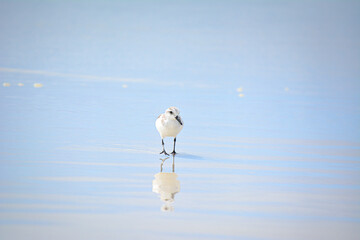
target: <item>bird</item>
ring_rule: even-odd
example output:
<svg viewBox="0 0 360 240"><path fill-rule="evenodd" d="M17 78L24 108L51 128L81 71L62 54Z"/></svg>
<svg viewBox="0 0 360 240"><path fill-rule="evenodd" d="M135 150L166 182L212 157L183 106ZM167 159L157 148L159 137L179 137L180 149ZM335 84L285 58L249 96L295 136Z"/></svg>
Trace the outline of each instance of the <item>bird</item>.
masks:
<svg viewBox="0 0 360 240"><path fill-rule="evenodd" d="M179 134L183 127L183 122L180 116L180 112L178 108L176 107L168 107L170 108L166 109L165 113L159 115L155 123L156 128L159 133L162 140L162 146L163 150L159 153L161 154L170 155L165 151L164 142L164 138L169 137L174 137L173 153L172 151L171 154L175 155L176 153L175 149L176 141L176 136Z"/></svg>

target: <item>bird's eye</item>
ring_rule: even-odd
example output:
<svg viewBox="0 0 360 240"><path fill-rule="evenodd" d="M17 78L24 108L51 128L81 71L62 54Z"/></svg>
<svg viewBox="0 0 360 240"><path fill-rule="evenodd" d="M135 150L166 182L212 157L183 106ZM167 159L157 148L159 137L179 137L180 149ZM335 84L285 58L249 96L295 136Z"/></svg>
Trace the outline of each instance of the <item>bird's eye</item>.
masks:
<svg viewBox="0 0 360 240"><path fill-rule="evenodd" d="M168 112L171 114L173 114L173 112L171 111Z"/></svg>

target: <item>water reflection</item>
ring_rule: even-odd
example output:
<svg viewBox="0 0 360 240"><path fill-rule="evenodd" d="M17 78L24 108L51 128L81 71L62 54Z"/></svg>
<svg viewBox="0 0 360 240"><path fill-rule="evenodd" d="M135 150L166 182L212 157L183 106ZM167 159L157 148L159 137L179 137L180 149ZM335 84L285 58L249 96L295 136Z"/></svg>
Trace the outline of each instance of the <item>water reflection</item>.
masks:
<svg viewBox="0 0 360 240"><path fill-rule="evenodd" d="M153 192L158 193L160 196L161 201L164 203L160 210L165 212L174 210L174 206L173 206L175 194L179 192L180 190L180 183L178 179L177 181L177 175L175 172L175 157L173 154L172 168L172 172L163 172L163 166L165 162L169 157L164 158L160 158L161 162L160 167L160 172L154 175L155 178L152 183L153 187Z"/></svg>

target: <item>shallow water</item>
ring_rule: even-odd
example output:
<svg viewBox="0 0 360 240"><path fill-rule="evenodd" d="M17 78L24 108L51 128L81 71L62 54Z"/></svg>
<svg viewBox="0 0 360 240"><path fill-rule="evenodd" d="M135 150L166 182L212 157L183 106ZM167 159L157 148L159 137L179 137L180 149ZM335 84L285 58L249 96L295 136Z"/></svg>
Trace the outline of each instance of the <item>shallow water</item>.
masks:
<svg viewBox="0 0 360 240"><path fill-rule="evenodd" d="M0 42L0 111L0 239L316 239L356 239L360 232L360 164L359 51L359 4L355 2L336 2L326 3L242 2L164 4L98 2L0 2L1 35ZM155 128L155 118L171 105L179 107L185 125L177 140L178 156L166 158L160 156L161 140ZM172 139L165 139L166 148L171 151Z"/></svg>

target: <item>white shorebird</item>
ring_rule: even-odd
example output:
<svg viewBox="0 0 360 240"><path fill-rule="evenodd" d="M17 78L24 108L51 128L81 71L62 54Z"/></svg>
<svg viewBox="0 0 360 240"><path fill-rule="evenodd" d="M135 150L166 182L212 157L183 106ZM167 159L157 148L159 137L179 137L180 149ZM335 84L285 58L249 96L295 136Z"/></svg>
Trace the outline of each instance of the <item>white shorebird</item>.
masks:
<svg viewBox="0 0 360 240"><path fill-rule="evenodd" d="M180 116L179 115L180 111L175 107L171 107L167 109L166 109L165 113L161 114L157 119L155 124L158 131L162 139L162 144L163 150L160 154L164 153L165 155L169 155L165 150L164 143L163 139L166 137L174 137L174 144L173 151L171 154L175 155L176 153L175 151L176 137L183 127L183 122Z"/></svg>

